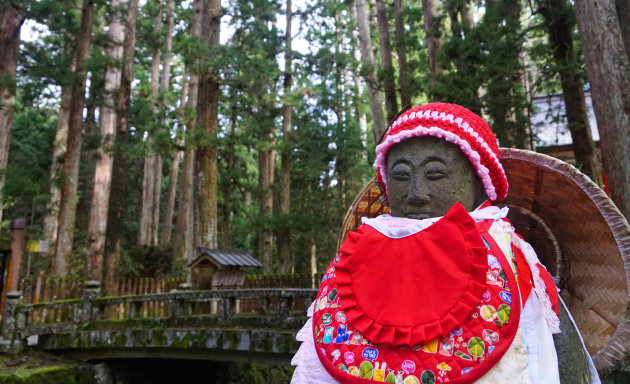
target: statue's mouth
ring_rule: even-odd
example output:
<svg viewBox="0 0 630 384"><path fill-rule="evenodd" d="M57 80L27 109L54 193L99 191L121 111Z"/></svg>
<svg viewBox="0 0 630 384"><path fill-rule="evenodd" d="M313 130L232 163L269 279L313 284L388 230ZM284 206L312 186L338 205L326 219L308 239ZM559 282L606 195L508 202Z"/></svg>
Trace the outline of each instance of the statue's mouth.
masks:
<svg viewBox="0 0 630 384"><path fill-rule="evenodd" d="M421 220L422 219L426 219L434 216L429 212L407 212L406 217L408 218Z"/></svg>

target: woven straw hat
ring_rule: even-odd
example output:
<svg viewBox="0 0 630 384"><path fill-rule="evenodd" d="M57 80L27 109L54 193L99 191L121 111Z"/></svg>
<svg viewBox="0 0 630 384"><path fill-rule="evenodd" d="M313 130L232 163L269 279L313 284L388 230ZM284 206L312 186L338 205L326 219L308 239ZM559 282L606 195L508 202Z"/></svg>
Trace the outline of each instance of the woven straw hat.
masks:
<svg viewBox="0 0 630 384"><path fill-rule="evenodd" d="M630 278L630 229L628 223L604 192L586 176L570 165L554 158L534 152L501 148L500 155L510 186L510 194L498 205L506 205L510 207L509 217L516 229L536 250L541 261L555 278L563 298L575 320L598 370L604 376L627 352L630 345L630 297L628 289ZM361 191L346 214L338 243L338 248L343 242L348 231L356 229L361 223L361 217L374 217L389 212L388 208L381 204L384 195L373 179Z"/></svg>

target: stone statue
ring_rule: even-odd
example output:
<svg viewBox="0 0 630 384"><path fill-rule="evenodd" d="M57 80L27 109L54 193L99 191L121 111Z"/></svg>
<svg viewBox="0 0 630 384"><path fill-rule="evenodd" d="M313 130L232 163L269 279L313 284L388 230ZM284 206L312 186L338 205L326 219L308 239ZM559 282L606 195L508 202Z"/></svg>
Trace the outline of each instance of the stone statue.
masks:
<svg viewBox="0 0 630 384"><path fill-rule="evenodd" d="M503 199L508 191L507 179L501 166L496 139L487 124L471 111L457 105L433 103L403 112L391 125L376 150L377 179L385 195L392 214L365 220L356 232L350 233L324 276L317 298L309 310L309 320L296 338L303 343L292 362L297 367L291 383L353 383L384 382L414 384L453 381L464 383L591 383L588 357L576 330L558 297L552 278L539 262L533 249L516 234L506 218L507 210L492 206L491 202ZM331 334L335 329L343 329L345 338Z"/></svg>

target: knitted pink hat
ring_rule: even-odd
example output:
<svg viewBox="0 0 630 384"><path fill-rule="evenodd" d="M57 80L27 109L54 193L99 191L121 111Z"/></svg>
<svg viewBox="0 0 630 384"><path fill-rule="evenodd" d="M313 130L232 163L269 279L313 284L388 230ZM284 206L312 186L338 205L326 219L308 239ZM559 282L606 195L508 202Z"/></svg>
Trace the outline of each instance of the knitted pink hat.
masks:
<svg viewBox="0 0 630 384"><path fill-rule="evenodd" d="M376 148L376 159L374 165L377 172L377 181L384 193L387 200L387 153L391 147L403 141L413 137L429 136L441 138L458 146L468 159L476 171L484 186L486 194L491 201L498 201L506 197L508 189L507 179L499 158L499 151L496 138L487 123L473 112L459 105L440 103L431 103L405 111L388 128L381 143Z"/></svg>

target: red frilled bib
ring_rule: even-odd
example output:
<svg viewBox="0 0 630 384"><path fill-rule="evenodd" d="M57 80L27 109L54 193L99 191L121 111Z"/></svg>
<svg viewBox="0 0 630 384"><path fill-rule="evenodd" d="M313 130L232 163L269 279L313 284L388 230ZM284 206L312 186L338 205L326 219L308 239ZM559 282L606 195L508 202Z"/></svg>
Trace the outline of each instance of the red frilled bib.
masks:
<svg viewBox="0 0 630 384"><path fill-rule="evenodd" d="M390 238L367 224L349 234L339 253L328 269L320 287L313 317L313 330L318 356L329 373L342 383L366 383L372 381L411 384L432 383L438 380L460 383L472 382L489 370L508 349L516 333L520 316L520 300L512 268L501 251L483 240L474 221L460 204L456 204L442 219L420 232L400 238Z"/></svg>

